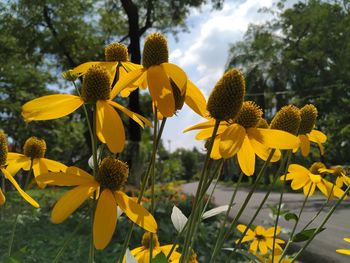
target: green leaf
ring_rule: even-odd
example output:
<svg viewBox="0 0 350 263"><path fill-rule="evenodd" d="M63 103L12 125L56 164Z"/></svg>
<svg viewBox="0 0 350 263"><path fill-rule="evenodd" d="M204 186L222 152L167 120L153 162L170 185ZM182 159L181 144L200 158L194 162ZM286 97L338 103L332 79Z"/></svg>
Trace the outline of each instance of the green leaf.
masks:
<svg viewBox="0 0 350 263"><path fill-rule="evenodd" d="M284 215L285 220L290 221L288 220L293 220L297 221L299 219L297 215L294 213L288 213Z"/></svg>
<svg viewBox="0 0 350 263"><path fill-rule="evenodd" d="M21 261L13 257L6 257L4 263L21 263Z"/></svg>
<svg viewBox="0 0 350 263"><path fill-rule="evenodd" d="M293 237L292 241L295 242L302 242L307 240L313 235L316 230L316 228L312 228L314 229L307 229L298 233ZM327 228L322 228L315 234L318 234Z"/></svg>
<svg viewBox="0 0 350 263"><path fill-rule="evenodd" d="M153 263L168 263L168 261L166 257L162 251L161 253L160 253L150 261Z"/></svg>

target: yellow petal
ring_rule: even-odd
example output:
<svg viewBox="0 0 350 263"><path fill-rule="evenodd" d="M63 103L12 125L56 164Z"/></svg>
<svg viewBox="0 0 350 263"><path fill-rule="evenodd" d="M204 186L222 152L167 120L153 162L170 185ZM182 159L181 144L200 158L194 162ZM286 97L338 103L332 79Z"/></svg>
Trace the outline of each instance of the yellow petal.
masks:
<svg viewBox="0 0 350 263"><path fill-rule="evenodd" d="M7 161L17 159L24 156L23 154L16 153L12 152L8 152L7 157Z"/></svg>
<svg viewBox="0 0 350 263"><path fill-rule="evenodd" d="M327 140L327 136L325 134L320 131L316 130L312 130L308 135L308 136L311 142L312 141L318 143L325 143Z"/></svg>
<svg viewBox="0 0 350 263"><path fill-rule="evenodd" d="M113 193L108 189L102 190L102 192L98 200L95 212L94 220L93 225L93 233L94 245L96 249L102 250L108 245L111 240L115 230L117 222L117 208L115 199Z"/></svg>
<svg viewBox="0 0 350 263"><path fill-rule="evenodd" d="M238 230L242 233L244 233L245 229L246 231L247 226L242 224L239 224L237 227ZM250 229L248 229L246 233L246 236L255 237L255 233Z"/></svg>
<svg viewBox="0 0 350 263"><path fill-rule="evenodd" d="M223 158L228 158L232 157L238 152L242 145L246 135L246 133L245 129L241 126L237 124L233 124L228 127L221 135L220 146L219 144L220 153Z"/></svg>
<svg viewBox="0 0 350 263"><path fill-rule="evenodd" d="M165 117L171 117L175 112L175 102L174 97L169 79L165 73L162 67L158 66L151 66L147 71L147 79L150 93L153 101L162 115Z"/></svg>
<svg viewBox="0 0 350 263"><path fill-rule="evenodd" d="M326 185L322 182L318 183L316 185L319 190L328 198L332 198L333 192L332 194L330 190L332 189L328 189Z"/></svg>
<svg viewBox="0 0 350 263"><path fill-rule="evenodd" d="M57 94L55 95L50 95L41 97L28 102L22 106L22 115L26 121L41 120L48 120L60 118L65 116L73 112L81 106L84 102L80 97L72 95L66 94Z"/></svg>
<svg viewBox="0 0 350 263"><path fill-rule="evenodd" d="M184 94L186 92L187 82L187 76L186 74L181 68L174 64L168 63L163 63L160 65L170 78L175 82L176 86L180 89L181 93L182 94Z"/></svg>
<svg viewBox="0 0 350 263"><path fill-rule="evenodd" d="M250 176L254 174L255 168L255 153L252 147L248 138L248 136L245 136L243 143L240 149L237 154L238 162L240 167L242 171L245 175Z"/></svg>
<svg viewBox="0 0 350 263"><path fill-rule="evenodd" d="M172 244L168 245L165 245L160 247L160 250L164 253L165 257L166 255L167 257L170 252L173 246ZM177 245L176 245L174 250L171 255L169 259L171 260L169 261L172 261L176 259L179 259L181 256L182 255L175 250L177 250L179 246Z"/></svg>
<svg viewBox="0 0 350 263"><path fill-rule="evenodd" d="M344 238L343 240L350 243L350 238Z"/></svg>
<svg viewBox="0 0 350 263"><path fill-rule="evenodd" d="M121 79L116 83L112 89L110 96L111 100L113 100L120 91L127 87L134 82L142 75L145 70L142 68L138 68L140 69L134 70L128 73Z"/></svg>
<svg viewBox="0 0 350 263"><path fill-rule="evenodd" d="M72 70L74 74L78 75L79 77L85 74L90 67L97 65L104 67L113 75L115 75L111 73L114 73L116 69L116 66L118 62L115 61L111 62L95 61L91 61L93 62L87 62L80 65L76 67Z"/></svg>
<svg viewBox="0 0 350 263"><path fill-rule="evenodd" d="M267 246L265 241L261 240L260 239L259 245L259 249L262 254L266 254L268 251Z"/></svg>
<svg viewBox="0 0 350 263"><path fill-rule="evenodd" d="M129 218L132 221L144 229L152 233L156 233L157 229L157 224L155 220L151 214L142 206L136 202L134 201L124 193L120 191L116 191L118 192L115 192L115 198L118 205L124 212Z"/></svg>
<svg viewBox="0 0 350 263"><path fill-rule="evenodd" d="M303 189L304 193L304 195L309 197L312 196L315 190L316 186L316 184L311 182L310 180L304 187Z"/></svg>
<svg viewBox="0 0 350 263"><path fill-rule="evenodd" d="M123 124L118 114L107 102L102 100L98 100L96 104L96 131L97 135L101 142L106 143L110 151L114 153L120 152L124 149L125 141L125 133L124 129Z"/></svg>
<svg viewBox="0 0 350 263"><path fill-rule="evenodd" d="M290 166L289 164L288 171L291 173L295 174L304 175L304 176L309 174L309 170L302 166L297 164L291 164Z"/></svg>
<svg viewBox="0 0 350 263"><path fill-rule="evenodd" d="M18 155L18 158L10 160L8 160L8 165L6 169L12 176L15 176L18 172L20 169L29 170L30 168L31 163L31 159L30 158L23 155Z"/></svg>
<svg viewBox="0 0 350 263"><path fill-rule="evenodd" d="M203 129L207 128L214 127L215 123L215 120L214 119L210 119L210 120L200 123L199 123L188 128L187 128L183 131L184 133L189 131L199 129Z"/></svg>
<svg viewBox="0 0 350 263"><path fill-rule="evenodd" d="M113 101L108 101L109 104L122 111L132 119L136 122L142 127L144 127L144 124L148 125L149 127L153 127L152 123L146 118L142 116L141 115L136 113L129 110L123 106Z"/></svg>
<svg viewBox="0 0 350 263"><path fill-rule="evenodd" d="M63 172L67 170L67 166L59 162L49 159L44 158L40 158L42 162L44 162L48 170L53 172L57 172L61 171Z"/></svg>
<svg viewBox="0 0 350 263"><path fill-rule="evenodd" d="M271 227L266 230L264 235L267 237L273 237L274 235L274 233L275 227ZM276 233L277 236L279 234L281 230L280 226L277 226Z"/></svg>
<svg viewBox="0 0 350 263"><path fill-rule="evenodd" d="M200 140L207 139L211 138L211 137L213 134L214 127L208 127L210 128L206 128L197 133L195 139ZM218 135L222 133L226 130L227 126L226 125L224 126L219 126L217 131L216 135Z"/></svg>
<svg viewBox="0 0 350 263"><path fill-rule="evenodd" d="M257 141L253 138L249 138L250 140L251 146L253 147L255 154L259 156L262 160L266 161L268 158L272 149L269 148ZM280 161L281 153L277 148L274 153L270 161L273 162L277 162L279 159Z"/></svg>
<svg viewBox="0 0 350 263"><path fill-rule="evenodd" d="M294 190L297 190L303 187L307 184L311 182L310 181L309 177L299 176L294 176L293 180L291 184L291 188Z"/></svg>
<svg viewBox="0 0 350 263"><path fill-rule="evenodd" d="M253 252L254 253L256 253L257 252L258 244L259 243L258 240L254 240L251 244L249 250Z"/></svg>
<svg viewBox="0 0 350 263"><path fill-rule="evenodd" d="M201 116L204 117L207 115L206 104L206 100L203 94L200 89L196 86L189 80L187 82L187 86L185 99L185 103L194 111Z"/></svg>
<svg viewBox="0 0 350 263"><path fill-rule="evenodd" d="M48 173L48 169L46 165L42 160L41 162L41 158L37 158L33 160L33 170L34 176L35 178L41 174L45 174ZM44 188L46 185L39 181L37 181L37 183L40 188Z"/></svg>
<svg viewBox="0 0 350 263"><path fill-rule="evenodd" d="M346 249L337 249L336 252L339 253L343 254L350 255L350 250Z"/></svg>
<svg viewBox="0 0 350 263"><path fill-rule="evenodd" d="M38 203L31 197L25 192L24 192L16 181L9 172L4 169L1 169L2 173L4 174L5 178L9 180L19 193L25 200L33 206L33 207L38 208L40 207Z"/></svg>
<svg viewBox="0 0 350 263"><path fill-rule="evenodd" d="M4 204L6 200L6 199L0 187L0 206Z"/></svg>
<svg viewBox="0 0 350 263"><path fill-rule="evenodd" d="M256 226L255 230L254 230L256 234L256 235L263 236L265 233L265 228L263 226L257 225L259 226Z"/></svg>
<svg viewBox="0 0 350 263"><path fill-rule="evenodd" d="M132 63L132 62L127 61L125 62L120 62L122 65L127 71L128 72L139 69L143 68L143 66L139 64Z"/></svg>
<svg viewBox="0 0 350 263"><path fill-rule="evenodd" d="M215 160L221 159L222 157L219 150L220 140L220 136L216 136L216 139L215 137L214 142L210 156L210 158L214 159Z"/></svg>
<svg viewBox="0 0 350 263"><path fill-rule="evenodd" d="M42 183L45 184L61 186L72 186L81 185L89 183L93 183L94 181L93 177L87 177L81 176L74 174L68 174L61 172L52 172L40 175L36 178L37 181Z"/></svg>
<svg viewBox="0 0 350 263"><path fill-rule="evenodd" d="M308 155L310 151L310 142L307 136L305 135L299 135L300 143L301 152L304 157L308 156Z"/></svg>
<svg viewBox="0 0 350 263"><path fill-rule="evenodd" d="M51 217L51 221L55 224L61 223L71 215L85 200L91 196L98 186L98 183L90 183L78 186L71 190L65 193L58 201L54 207L52 211Z"/></svg>
<svg viewBox="0 0 350 263"><path fill-rule="evenodd" d="M79 168L74 166L71 166L67 168L66 172L67 176L69 174L76 175L87 178L93 180L93 176L90 175L90 174Z"/></svg>
<svg viewBox="0 0 350 263"><path fill-rule="evenodd" d="M270 129L254 128L250 128L246 130L250 138L251 137L252 137L259 142L268 147L276 149L291 149L296 148L299 146L300 142L299 138L287 132L286 132L279 130Z"/></svg>

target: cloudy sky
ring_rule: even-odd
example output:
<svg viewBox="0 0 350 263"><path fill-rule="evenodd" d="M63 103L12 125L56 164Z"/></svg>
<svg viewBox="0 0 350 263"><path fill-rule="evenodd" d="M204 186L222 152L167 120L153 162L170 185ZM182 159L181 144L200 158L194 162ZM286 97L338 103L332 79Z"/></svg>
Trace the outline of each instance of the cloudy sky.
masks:
<svg viewBox="0 0 350 263"><path fill-rule="evenodd" d="M188 76L202 91L207 99L217 80L219 80L223 73L228 59L228 52L231 44L241 40L250 23L262 23L270 18L266 14L258 13L258 10L263 7L269 7L273 4L273 0L246 0L240 1L230 0L226 0L222 10L212 11L209 5L204 7L200 10L193 10L187 20L190 32L188 33L182 33L178 35L178 42L172 36L168 35L170 54L170 62L179 65L186 72ZM170 118L167 122L163 137L164 145L173 152L178 147L191 148L195 146L200 149L204 148L202 142L194 140L195 132L181 133L185 128L204 120L194 113L186 105L176 116Z"/></svg>

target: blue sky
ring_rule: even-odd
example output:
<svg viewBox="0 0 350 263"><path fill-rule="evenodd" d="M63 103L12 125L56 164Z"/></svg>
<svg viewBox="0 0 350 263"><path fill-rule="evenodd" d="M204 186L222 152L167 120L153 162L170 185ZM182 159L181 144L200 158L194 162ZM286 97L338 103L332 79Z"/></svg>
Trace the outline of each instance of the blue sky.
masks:
<svg viewBox="0 0 350 263"><path fill-rule="evenodd" d="M250 22L255 24L262 23L270 18L267 14L259 13L258 10L263 7L272 7L273 0L256 0L234 1L225 1L225 3L222 10L212 11L210 5L205 6L200 10L193 10L189 16L187 22L190 32L188 33L180 33L178 36L179 41L175 41L174 37L168 35L170 54L170 62L179 65L186 72L188 76L202 91L207 99L215 84L220 78L224 72L228 57L228 52L231 45L236 42L242 40ZM195 146L201 150L203 147L203 143L194 139L196 133L192 131L184 134L182 131L186 128L204 120L186 106L184 107L178 114L167 121L163 136L164 145L169 149L169 140L171 147L171 152L180 147L191 148Z"/></svg>

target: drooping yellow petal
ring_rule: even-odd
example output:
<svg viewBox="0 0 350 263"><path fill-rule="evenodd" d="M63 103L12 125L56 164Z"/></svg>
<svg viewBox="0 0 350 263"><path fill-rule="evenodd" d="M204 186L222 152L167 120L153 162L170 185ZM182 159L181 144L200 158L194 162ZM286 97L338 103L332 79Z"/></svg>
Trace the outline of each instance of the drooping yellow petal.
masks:
<svg viewBox="0 0 350 263"><path fill-rule="evenodd" d="M145 69L141 68L134 70L128 73L121 79L119 79L112 89L111 92L110 97L112 101L120 91L127 87L134 82L144 73Z"/></svg>
<svg viewBox="0 0 350 263"><path fill-rule="evenodd" d="M268 249L265 241L261 240L260 239L259 245L259 249L261 253L265 255L268 251Z"/></svg>
<svg viewBox="0 0 350 263"><path fill-rule="evenodd" d="M250 176L254 174L255 168L255 153L250 143L248 136L245 136L243 143L237 154L238 162L240 167L242 171L245 175Z"/></svg>
<svg viewBox="0 0 350 263"><path fill-rule="evenodd" d="M309 177L299 176L294 176L293 180L291 184L291 187L293 190L297 190L303 187L310 182L310 181Z"/></svg>
<svg viewBox="0 0 350 263"><path fill-rule="evenodd" d="M308 156L308 155L310 151L310 142L307 136L305 135L299 135L300 143L301 152L304 157Z"/></svg>
<svg viewBox="0 0 350 263"><path fill-rule="evenodd" d="M167 257L170 252L173 246L172 244L168 245L165 245L160 247L160 250L164 253L165 257L166 255ZM175 248L170 257L169 260L172 261L176 259L179 259L181 256L182 255L175 250L177 250L179 246L177 245L176 244Z"/></svg>
<svg viewBox="0 0 350 263"><path fill-rule="evenodd" d="M312 130L308 135L308 136L311 142L312 141L318 143L325 143L327 141L327 137L323 132L316 130Z"/></svg>
<svg viewBox="0 0 350 263"><path fill-rule="evenodd" d="M189 80L187 82L187 87L185 99L185 103L194 111L198 114L203 117L207 116L206 104L206 100L203 94L199 88Z"/></svg>
<svg viewBox="0 0 350 263"><path fill-rule="evenodd" d="M150 93L153 101L160 112L164 117L171 117L175 112L175 101L170 82L168 77L165 72L161 66L151 66L147 71L147 79Z"/></svg>
<svg viewBox="0 0 350 263"><path fill-rule="evenodd" d="M79 77L85 74L88 70L90 68L93 66L98 65L104 67L113 75L115 75L111 73L115 72L116 68L118 62L114 61L113 62L97 61L93 61L91 62L87 62L80 65L76 67L72 70L73 74L77 75Z"/></svg>
<svg viewBox="0 0 350 263"><path fill-rule="evenodd" d="M163 63L160 65L169 77L174 81L176 85L180 90L181 94L183 94L186 92L187 82L188 81L186 73L179 67L177 65L169 63Z"/></svg>
<svg viewBox="0 0 350 263"><path fill-rule="evenodd" d="M333 195L333 189L331 194L331 189L328 189L326 185L322 182L316 184L317 187L326 197L331 199Z"/></svg>
<svg viewBox="0 0 350 263"><path fill-rule="evenodd" d="M51 220L54 224L58 224L62 222L70 216L85 200L91 196L98 186L98 182L93 182L95 183L90 183L78 186L71 190L65 193L58 201L54 207L51 214Z"/></svg>
<svg viewBox="0 0 350 263"><path fill-rule="evenodd" d="M8 160L8 165L6 169L12 176L15 176L18 172L21 169L26 170L26 171L30 169L31 161L30 157L27 157L23 155L19 155L18 158L10 160Z"/></svg>
<svg viewBox="0 0 350 263"><path fill-rule="evenodd" d="M152 233L156 233L157 229L157 224L155 220L151 214L142 206L133 200L124 193L120 191L116 191L118 192L115 192L115 198L118 205L124 212L129 218L132 221L144 229Z"/></svg>
<svg viewBox="0 0 350 263"><path fill-rule="evenodd" d="M123 124L117 112L110 106L108 102L99 99L96 103L96 131L97 135L101 142L106 143L110 151L114 153L120 152L124 149L125 141L125 133L124 129Z"/></svg>
<svg viewBox="0 0 350 263"><path fill-rule="evenodd" d="M340 198L344 193L344 191L340 188L338 186L334 185L330 182L324 179L322 179L323 184L326 186L328 194L329 193L331 193L332 197L335 196L338 198ZM345 196L344 200L348 199L347 198L347 196Z"/></svg>
<svg viewBox="0 0 350 263"><path fill-rule="evenodd" d="M66 94L57 94L45 96L32 100L28 102L22 106L22 115L26 121L41 120L48 120L60 118L70 114L80 107L84 102L80 97L72 95Z"/></svg>
<svg viewBox="0 0 350 263"><path fill-rule="evenodd" d="M315 190L316 186L316 184L311 182L310 180L303 188L304 195L309 197L312 196Z"/></svg>
<svg viewBox="0 0 350 263"><path fill-rule="evenodd" d="M222 157L219 150L220 140L220 136L216 136L214 140L213 146L212 149L210 156L210 158L215 159L213 160L218 160L222 158Z"/></svg>
<svg viewBox="0 0 350 263"><path fill-rule="evenodd" d="M204 129L212 127L215 125L215 120L213 119L208 119L210 120L200 123L197 124L187 128L183 131L184 133L192 130L200 129Z"/></svg>
<svg viewBox="0 0 350 263"><path fill-rule="evenodd" d="M90 175L90 174L79 168L74 166L71 166L67 168L66 172L67 176L69 174L70 176L70 174L79 176L84 177L88 179L89 179L93 180L93 176Z"/></svg>
<svg viewBox="0 0 350 263"><path fill-rule="evenodd" d="M251 145L253 148L255 152L255 154L259 156L262 160L266 161L268 158L272 149L269 148L257 141L253 138L249 138L250 140ZM274 153L270 161L271 162L275 162L279 161L281 156L281 152L277 149Z"/></svg>
<svg viewBox="0 0 350 263"><path fill-rule="evenodd" d="M196 134L195 139L200 140L207 139L211 138L212 135L214 130L214 127L208 127L210 128L206 128L197 133L197 136ZM222 133L226 130L227 126L219 126L217 131L216 135L218 135Z"/></svg>
<svg viewBox="0 0 350 263"><path fill-rule="evenodd" d="M19 193L25 200L33 206L33 207L38 208L40 207L38 203L31 197L25 192L23 191L17 182L12 176L9 172L4 169L1 169L1 172L4 174L5 178L9 180Z"/></svg>
<svg viewBox="0 0 350 263"><path fill-rule="evenodd" d="M24 156L23 154L16 153L12 152L8 152L7 157L7 161L8 161L12 160L17 159Z"/></svg>
<svg viewBox="0 0 350 263"><path fill-rule="evenodd" d="M253 252L254 253L256 253L258 248L258 245L259 241L258 240L254 240L251 244L249 248L249 250Z"/></svg>
<svg viewBox="0 0 350 263"><path fill-rule="evenodd" d="M264 235L267 237L273 237L274 235L274 233L275 227L271 227L266 230ZM277 226L276 231L276 235L278 235L280 233L281 229L281 227L279 226Z"/></svg>
<svg viewBox="0 0 350 263"><path fill-rule="evenodd" d="M247 131L248 135L269 148L280 149L284 150L285 149L291 149L296 148L299 146L300 142L299 138L287 132L286 132L279 130L270 129L254 128L248 128Z"/></svg>
<svg viewBox="0 0 350 263"><path fill-rule="evenodd" d="M136 64L128 61L124 61L119 63L123 64L122 65L127 71L128 72L139 69L143 68L143 66L139 64Z"/></svg>
<svg viewBox="0 0 350 263"><path fill-rule="evenodd" d="M44 158L40 158L42 162L44 162L48 170L53 172L57 172L61 171L63 172L67 170L67 166L59 162L49 159Z"/></svg>
<svg viewBox="0 0 350 263"><path fill-rule="evenodd" d="M135 256L145 250L145 247L141 246L136 248L135 248L130 251L133 256Z"/></svg>
<svg viewBox="0 0 350 263"><path fill-rule="evenodd" d="M48 173L48 169L46 165L41 159L42 158L37 158L33 160L33 173L35 178L41 174L45 174ZM37 185L41 188L43 188L47 185L39 181L37 181Z"/></svg>
<svg viewBox="0 0 350 263"><path fill-rule="evenodd" d="M6 200L5 196L2 191L0 187L0 206L4 204Z"/></svg>
<svg viewBox="0 0 350 263"><path fill-rule="evenodd" d="M129 110L123 106L113 101L108 101L109 104L120 110L130 117L132 119L142 127L144 127L144 124L148 125L149 127L153 127L152 123L146 118L141 115L136 113Z"/></svg>
<svg viewBox="0 0 350 263"><path fill-rule="evenodd" d="M241 126L237 124L232 124L234 125L231 125L227 128L225 130L221 135L220 143L219 147L220 153L223 158L228 158L232 157L238 152L241 147L246 136L246 132L244 128Z"/></svg>
<svg viewBox="0 0 350 263"><path fill-rule="evenodd" d="M108 245L111 240L115 230L117 222L117 208L115 199L113 194L111 190L105 188L102 192L98 200L95 212L94 220L93 225L93 235L94 245L96 249L102 250Z"/></svg>
<svg viewBox="0 0 350 263"><path fill-rule="evenodd" d="M94 181L93 177L87 177L81 176L74 174L69 174L61 172L49 172L51 173L42 174L37 177L36 180L41 183L46 184L60 186L73 186L86 184L90 183L93 183Z"/></svg>

